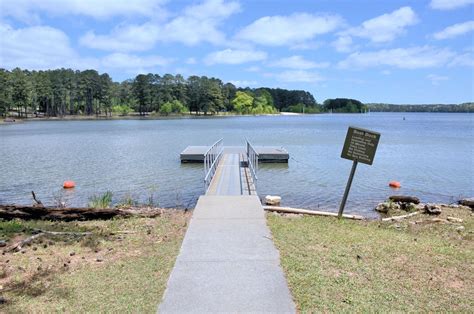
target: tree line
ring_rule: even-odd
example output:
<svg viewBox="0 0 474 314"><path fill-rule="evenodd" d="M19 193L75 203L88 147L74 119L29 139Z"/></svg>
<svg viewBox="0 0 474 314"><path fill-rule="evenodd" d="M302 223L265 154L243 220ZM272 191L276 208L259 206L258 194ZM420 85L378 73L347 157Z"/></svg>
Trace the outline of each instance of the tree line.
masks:
<svg viewBox="0 0 474 314"><path fill-rule="evenodd" d="M454 104L431 104L409 105L386 104L384 103L372 103L366 105L372 112L449 112L470 113L474 112L474 102L466 102L468 103Z"/></svg>
<svg viewBox="0 0 474 314"><path fill-rule="evenodd" d="M0 69L0 115L5 116L13 114L25 118L29 116L62 117L69 115L84 115L111 116L112 114L127 115L133 112L142 116L154 113L166 115L176 113L214 114L220 112L235 112L243 114L252 114L273 113L297 107L318 108L318 105L312 94L306 91L266 88L238 88L231 83L225 83L217 78L202 76L191 76L186 79L181 74L139 74L135 78L115 83L107 73L100 73L95 70L83 70L61 69L42 71L32 71L16 68L11 71Z"/></svg>

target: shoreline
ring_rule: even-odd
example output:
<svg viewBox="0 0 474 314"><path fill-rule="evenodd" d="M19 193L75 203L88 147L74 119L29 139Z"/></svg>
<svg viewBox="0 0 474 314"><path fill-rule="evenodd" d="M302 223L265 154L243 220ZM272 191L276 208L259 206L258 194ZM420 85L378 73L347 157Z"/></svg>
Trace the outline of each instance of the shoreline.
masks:
<svg viewBox="0 0 474 314"><path fill-rule="evenodd" d="M206 118L244 117L280 116L305 116L328 115L367 115L362 113L352 113L348 112L334 113L325 112L315 113L304 113L282 112L270 114L249 114L227 113L222 112L215 114L172 114L168 115L150 114L142 116L138 115L129 115L123 116L119 115L107 116L98 116L92 115L88 116L80 115L68 115L61 117L11 117L6 117L0 118L0 125L6 125L34 121L90 121L113 120L158 120L181 119ZM397 112L373 111L371 114L404 114L410 115L411 114L474 114L471 112Z"/></svg>
<svg viewBox="0 0 474 314"><path fill-rule="evenodd" d="M270 116L304 115L300 113L284 113L270 114L264 114L246 115L234 113L202 114L192 114L158 115L146 115L142 116L138 115L116 116L117 115L109 116L97 116L69 115L61 117L30 117L26 118L22 117L11 117L0 119L0 124L13 124L31 121L84 121L117 120L157 120L178 119L201 118L226 117L235 117Z"/></svg>

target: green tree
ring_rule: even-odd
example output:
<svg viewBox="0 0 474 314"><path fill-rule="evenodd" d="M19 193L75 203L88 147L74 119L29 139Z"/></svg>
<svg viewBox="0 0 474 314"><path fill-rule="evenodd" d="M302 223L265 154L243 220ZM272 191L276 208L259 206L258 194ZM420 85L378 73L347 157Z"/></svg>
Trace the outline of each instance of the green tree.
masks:
<svg viewBox="0 0 474 314"><path fill-rule="evenodd" d="M11 84L12 88L11 93L11 98L12 102L17 109L18 116L23 117L23 109L26 117L27 117L27 109L29 104L31 93L31 87L28 81L25 73L19 68L15 68L11 74Z"/></svg>
<svg viewBox="0 0 474 314"><path fill-rule="evenodd" d="M138 111L140 115L145 115L152 100L152 93L151 86L150 77L146 75L140 74L135 79L132 86L133 93L137 101L138 107Z"/></svg>
<svg viewBox="0 0 474 314"><path fill-rule="evenodd" d="M10 107L12 90L11 91L10 72L5 70L6 69L0 69L0 115L5 116L6 116L9 111Z"/></svg>
<svg viewBox="0 0 474 314"><path fill-rule="evenodd" d="M235 97L232 101L235 111L236 111L241 114L250 114L252 110L253 104L253 100L254 100L252 96L245 92L239 91L237 91Z"/></svg>

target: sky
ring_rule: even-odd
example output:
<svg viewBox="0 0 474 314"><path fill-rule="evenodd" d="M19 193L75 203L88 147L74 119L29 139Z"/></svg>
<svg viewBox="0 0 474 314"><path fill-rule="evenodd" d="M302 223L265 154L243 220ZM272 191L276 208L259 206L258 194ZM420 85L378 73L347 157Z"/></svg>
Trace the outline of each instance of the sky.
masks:
<svg viewBox="0 0 474 314"><path fill-rule="evenodd" d="M305 0L298 1L266 0L211 0L189 1L145 0L0 0L0 67L11 70L16 67L32 70L41 70L61 68L83 69L95 69L102 73L107 71L116 82L131 78L141 73L176 74L216 77L241 87L277 87L310 91L320 103L326 99L339 97L354 98L366 103L377 102L408 104L473 102L474 95L474 0L423 0L409 1L387 0Z"/></svg>

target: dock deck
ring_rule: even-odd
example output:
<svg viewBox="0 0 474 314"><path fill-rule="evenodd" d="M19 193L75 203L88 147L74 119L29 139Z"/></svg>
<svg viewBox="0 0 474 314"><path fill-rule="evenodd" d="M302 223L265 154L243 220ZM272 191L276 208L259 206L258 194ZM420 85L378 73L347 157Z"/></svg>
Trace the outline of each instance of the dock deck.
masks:
<svg viewBox="0 0 474 314"><path fill-rule="evenodd" d="M255 150L259 155L259 162L268 163L288 163L289 155L288 151L285 148L276 146L255 146ZM202 163L204 160L204 155L209 148L209 146L189 146L183 150L180 155L180 159L182 163ZM241 154L245 153L245 147L241 146L225 146L223 153L234 153Z"/></svg>
<svg viewBox="0 0 474 314"><path fill-rule="evenodd" d="M242 188L240 164L240 158L239 154L231 153L224 153L219 163L215 174L212 180L206 193L206 195L242 195Z"/></svg>

